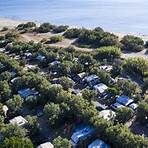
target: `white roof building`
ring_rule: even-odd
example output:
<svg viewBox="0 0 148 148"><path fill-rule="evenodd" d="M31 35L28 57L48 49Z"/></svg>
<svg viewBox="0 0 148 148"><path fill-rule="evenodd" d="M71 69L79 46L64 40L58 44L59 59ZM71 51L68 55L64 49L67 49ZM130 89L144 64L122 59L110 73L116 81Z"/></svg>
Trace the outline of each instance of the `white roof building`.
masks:
<svg viewBox="0 0 148 148"><path fill-rule="evenodd" d="M96 90L100 93L102 94L103 93L108 89L108 86L102 83L100 83L94 86L95 91Z"/></svg>
<svg viewBox="0 0 148 148"><path fill-rule="evenodd" d="M51 142L47 142L42 144L41 144L36 148L54 148L53 144L49 143Z"/></svg>
<svg viewBox="0 0 148 148"><path fill-rule="evenodd" d="M99 112L99 116L109 121L109 120L113 119L116 115L116 113L114 111L110 110L104 110Z"/></svg>
<svg viewBox="0 0 148 148"><path fill-rule="evenodd" d="M18 116L10 120L10 123L13 125L23 126L24 125L27 123L27 120L21 116Z"/></svg>
<svg viewBox="0 0 148 148"><path fill-rule="evenodd" d="M113 68L113 66L111 65L103 65L99 67L101 68L99 69L106 71L106 72L110 72Z"/></svg>

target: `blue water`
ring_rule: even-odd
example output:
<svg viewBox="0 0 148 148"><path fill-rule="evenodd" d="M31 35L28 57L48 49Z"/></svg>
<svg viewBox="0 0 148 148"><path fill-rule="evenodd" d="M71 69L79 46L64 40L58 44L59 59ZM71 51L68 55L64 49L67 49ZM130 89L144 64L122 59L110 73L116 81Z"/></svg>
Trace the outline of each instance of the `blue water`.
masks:
<svg viewBox="0 0 148 148"><path fill-rule="evenodd" d="M43 22L49 22L57 24L66 24L76 26L91 28L98 26L102 27L108 31L120 32L129 33L144 34L148 34L148 0L0 0L0 17L4 17L9 18L20 20L29 20Z"/></svg>

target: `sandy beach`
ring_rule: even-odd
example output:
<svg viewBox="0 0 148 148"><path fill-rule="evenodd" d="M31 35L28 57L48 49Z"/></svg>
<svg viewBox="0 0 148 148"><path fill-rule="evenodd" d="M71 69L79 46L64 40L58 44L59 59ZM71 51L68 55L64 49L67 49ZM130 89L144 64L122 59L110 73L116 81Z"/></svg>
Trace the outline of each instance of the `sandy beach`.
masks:
<svg viewBox="0 0 148 148"><path fill-rule="evenodd" d="M21 20L16 20L5 18L0 18L0 29L4 28L2 27L7 27L11 29L15 27L19 24L24 23L29 21ZM137 36L141 38L145 41L147 41L148 39L148 35L143 35L141 34L137 35L133 33L129 33L129 35L133 35ZM118 35L120 39L125 35L127 35L127 33L113 32L111 32L117 35L117 37ZM37 25L39 25L38 21L37 23L36 21Z"/></svg>
<svg viewBox="0 0 148 148"><path fill-rule="evenodd" d="M26 22L27 21L21 21L15 20L4 18L0 18L0 29L4 28L2 27L7 27L12 29L13 28L17 26L18 24Z"/></svg>

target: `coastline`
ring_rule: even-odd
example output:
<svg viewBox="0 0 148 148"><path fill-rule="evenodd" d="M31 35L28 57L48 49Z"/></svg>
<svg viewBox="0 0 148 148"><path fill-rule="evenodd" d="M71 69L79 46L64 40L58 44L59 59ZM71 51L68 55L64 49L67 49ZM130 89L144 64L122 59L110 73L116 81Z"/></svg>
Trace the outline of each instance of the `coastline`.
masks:
<svg viewBox="0 0 148 148"><path fill-rule="evenodd" d="M26 21L28 20L19 20L7 18L0 18L0 29L2 29L4 27L9 27L7 28L12 29L18 25L22 23L25 23L31 20ZM107 30L109 32L113 33L119 37L120 40L123 36L124 36L128 34L129 35L133 35L141 38L145 41L147 41L148 39L148 35L144 35L139 33L139 34L132 33L128 33L114 32ZM38 25L40 25L40 23L36 21L32 21L34 22ZM75 26L70 26L70 28L74 27Z"/></svg>

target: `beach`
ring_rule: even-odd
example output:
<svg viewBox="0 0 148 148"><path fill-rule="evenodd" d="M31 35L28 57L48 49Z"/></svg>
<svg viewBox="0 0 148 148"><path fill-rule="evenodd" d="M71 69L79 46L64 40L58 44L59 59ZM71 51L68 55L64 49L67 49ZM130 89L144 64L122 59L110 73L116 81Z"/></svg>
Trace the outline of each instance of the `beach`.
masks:
<svg viewBox="0 0 148 148"><path fill-rule="evenodd" d="M30 20L26 21L28 20L19 20L4 18L0 18L0 29L2 29L4 27L9 27L7 28L12 29L18 25L22 23L28 22ZM133 35L137 36L141 38L145 41L147 41L148 39L148 35L138 34L140 35L138 35L134 33L128 33L129 35ZM113 33L119 37L120 39L124 36L128 34L127 33L115 32L111 32ZM41 23L38 22L34 22L38 25Z"/></svg>

